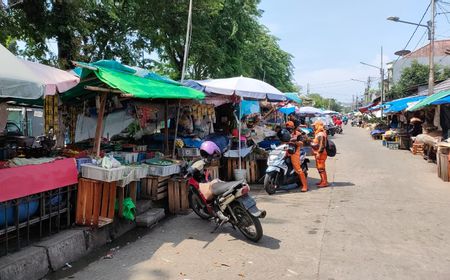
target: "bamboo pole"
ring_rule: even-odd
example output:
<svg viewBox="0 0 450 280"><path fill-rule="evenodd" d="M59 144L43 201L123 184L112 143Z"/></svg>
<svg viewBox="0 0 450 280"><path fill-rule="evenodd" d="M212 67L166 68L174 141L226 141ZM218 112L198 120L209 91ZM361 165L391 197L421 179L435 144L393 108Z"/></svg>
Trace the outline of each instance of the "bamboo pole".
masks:
<svg viewBox="0 0 450 280"><path fill-rule="evenodd" d="M100 155L101 140L102 136L103 128L103 121L106 103L107 97L108 92L102 92L100 95L100 106L97 119L96 131L95 135L94 146L94 151L97 157L101 156Z"/></svg>

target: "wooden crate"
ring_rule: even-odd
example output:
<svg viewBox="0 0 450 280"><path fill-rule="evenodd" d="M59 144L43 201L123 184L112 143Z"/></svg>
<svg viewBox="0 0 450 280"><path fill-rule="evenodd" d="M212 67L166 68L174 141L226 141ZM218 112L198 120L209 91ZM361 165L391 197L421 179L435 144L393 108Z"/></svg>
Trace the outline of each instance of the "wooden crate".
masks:
<svg viewBox="0 0 450 280"><path fill-rule="evenodd" d="M209 174L211 180L218 179L219 179L220 175L219 177L219 166L210 166L206 168L208 170Z"/></svg>
<svg viewBox="0 0 450 280"><path fill-rule="evenodd" d="M186 213L189 209L189 203L188 196L189 192L188 185L188 179L182 178L172 178L168 180L168 198L169 212L175 214Z"/></svg>
<svg viewBox="0 0 450 280"><path fill-rule="evenodd" d="M450 176L450 166L449 162L450 160L450 156L448 150L449 149L439 149L439 150L437 154L437 163L438 175L442 180L446 182L450 181L449 174Z"/></svg>
<svg viewBox="0 0 450 280"><path fill-rule="evenodd" d="M418 155L423 155L424 151L424 144L422 143L414 143L411 149L411 152L415 155L420 154Z"/></svg>
<svg viewBox="0 0 450 280"><path fill-rule="evenodd" d="M246 178L247 178L247 182L251 184L253 183L257 183L259 179L259 170L256 161L246 160L248 159L242 159L241 163L241 167L242 169L246 169L247 173ZM231 181L229 180L234 180L234 177L233 170L239 168L239 160L236 158L228 158L227 161L226 169L227 171L226 176L226 180Z"/></svg>
<svg viewBox="0 0 450 280"><path fill-rule="evenodd" d="M114 210L116 198L116 182L105 182L83 178L80 178L78 185L76 215L76 224L81 225L85 225L95 227L104 225L112 221L114 214Z"/></svg>
<svg viewBox="0 0 450 280"><path fill-rule="evenodd" d="M154 201L160 200L167 197L168 183L170 176L158 177L160 176L148 176L148 177L141 179L141 197L150 199Z"/></svg>

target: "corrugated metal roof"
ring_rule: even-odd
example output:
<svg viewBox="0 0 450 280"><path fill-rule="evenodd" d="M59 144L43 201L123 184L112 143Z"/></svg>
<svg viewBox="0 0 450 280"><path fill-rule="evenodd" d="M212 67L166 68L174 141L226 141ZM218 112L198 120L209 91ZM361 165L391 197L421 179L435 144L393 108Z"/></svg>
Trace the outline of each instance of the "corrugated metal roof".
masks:
<svg viewBox="0 0 450 280"><path fill-rule="evenodd" d="M434 93L439 93L440 91L449 90L450 90L450 79L448 79L434 86ZM418 95L428 95L428 89L426 89L419 92Z"/></svg>

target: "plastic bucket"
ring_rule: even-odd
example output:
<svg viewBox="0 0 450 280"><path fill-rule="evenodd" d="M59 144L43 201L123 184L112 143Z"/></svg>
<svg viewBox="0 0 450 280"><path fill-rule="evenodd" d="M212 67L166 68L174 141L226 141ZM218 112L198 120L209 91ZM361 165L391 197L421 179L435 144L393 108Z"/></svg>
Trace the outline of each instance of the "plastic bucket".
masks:
<svg viewBox="0 0 450 280"><path fill-rule="evenodd" d="M234 172L233 172L235 180L241 181L239 180L246 180L246 178L247 170L245 169L234 169Z"/></svg>

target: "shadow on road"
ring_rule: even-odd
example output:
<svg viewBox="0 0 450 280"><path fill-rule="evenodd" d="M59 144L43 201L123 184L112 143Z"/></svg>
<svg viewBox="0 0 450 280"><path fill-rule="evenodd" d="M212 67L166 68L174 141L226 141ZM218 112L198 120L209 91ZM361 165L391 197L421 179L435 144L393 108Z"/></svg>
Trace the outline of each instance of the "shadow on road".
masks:
<svg viewBox="0 0 450 280"><path fill-rule="evenodd" d="M281 240L275 238L264 234L261 240L257 243L242 238L242 234L237 230L230 232L231 237L232 235L235 239L229 241L244 241L250 244L251 245L264 248L275 250L279 249L280 247Z"/></svg>

